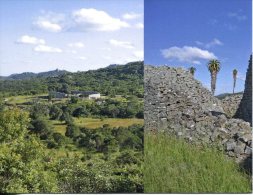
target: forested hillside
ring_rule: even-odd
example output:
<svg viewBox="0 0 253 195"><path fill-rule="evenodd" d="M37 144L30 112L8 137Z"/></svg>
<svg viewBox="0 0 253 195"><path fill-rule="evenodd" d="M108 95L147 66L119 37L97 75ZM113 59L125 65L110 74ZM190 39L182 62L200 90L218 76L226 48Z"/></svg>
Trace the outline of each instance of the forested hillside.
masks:
<svg viewBox="0 0 253 195"><path fill-rule="evenodd" d="M124 65L115 65L91 71L72 73L67 72L62 75L49 77L37 77L19 80L0 80L0 87L1 93L0 103L0 193L102 193L143 192L143 175L142 171L143 155L143 62L134 62ZM95 91L102 95L97 98L93 99L71 95L72 90ZM49 91L63 92L70 95L62 98L50 97Z"/></svg>
<svg viewBox="0 0 253 195"><path fill-rule="evenodd" d="M125 65L110 66L106 68L102 68L97 70L93 70L84 72L78 72L74 73L66 72L58 76L50 77L44 77L39 74L35 77L30 77L30 79L14 80L0 80L0 90L3 96L18 95L33 95L42 93L46 93L50 90L60 91L65 92L72 90L86 90L97 91L105 95L113 95L117 94L124 95L134 95L138 97L143 97L143 62L132 62Z"/></svg>

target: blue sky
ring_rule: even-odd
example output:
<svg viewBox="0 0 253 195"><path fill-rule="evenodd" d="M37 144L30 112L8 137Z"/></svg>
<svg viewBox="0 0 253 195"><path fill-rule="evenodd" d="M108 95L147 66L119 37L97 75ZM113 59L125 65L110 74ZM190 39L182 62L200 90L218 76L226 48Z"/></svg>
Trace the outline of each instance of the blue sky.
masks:
<svg viewBox="0 0 253 195"><path fill-rule="evenodd" d="M126 1L112 0L38 0L34 1L30 0L0 0L0 75L5 76L13 73L30 72L38 72L52 70L57 68L72 71L82 71L104 67L110 64L118 63L123 64L132 61L143 60L143 46L144 38L143 34L144 6L143 0L128 0Z"/></svg>
<svg viewBox="0 0 253 195"><path fill-rule="evenodd" d="M245 75L247 69L249 57L252 51L252 11L252 7L251 0L146 0L144 9L145 15L145 35L144 40L145 44L144 51L145 64L178 66L188 68L192 66L196 67L195 77L202 82L204 86L210 88L210 73L208 72L207 65L209 59L216 58L221 61L221 70L218 75L216 94L228 92L232 93L233 80L232 73L233 69L238 69L238 74L237 85L235 91L243 91Z"/></svg>

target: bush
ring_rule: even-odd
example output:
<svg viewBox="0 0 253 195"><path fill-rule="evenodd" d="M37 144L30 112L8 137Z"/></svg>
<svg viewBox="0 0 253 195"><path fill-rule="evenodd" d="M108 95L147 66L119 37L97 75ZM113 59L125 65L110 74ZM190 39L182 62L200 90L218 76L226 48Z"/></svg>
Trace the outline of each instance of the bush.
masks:
<svg viewBox="0 0 253 195"><path fill-rule="evenodd" d="M68 124L67 127L65 134L65 136L72 138L76 137L80 134L80 130L79 127L75 126L77 125L72 124Z"/></svg>

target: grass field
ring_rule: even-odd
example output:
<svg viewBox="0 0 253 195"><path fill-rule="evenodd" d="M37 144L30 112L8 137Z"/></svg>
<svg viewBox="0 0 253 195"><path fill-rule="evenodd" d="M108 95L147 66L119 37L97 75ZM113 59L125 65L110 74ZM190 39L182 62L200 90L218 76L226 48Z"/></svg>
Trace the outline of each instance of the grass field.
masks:
<svg viewBox="0 0 253 195"><path fill-rule="evenodd" d="M90 128L96 128L101 127L105 124L107 124L111 127L127 127L134 124L142 124L144 123L143 119L130 118L125 119L117 118L105 118L104 120L91 118L75 118L75 124L79 125L78 126Z"/></svg>
<svg viewBox="0 0 253 195"><path fill-rule="evenodd" d="M92 129L101 127L105 124L107 124L111 127L126 127L130 126L134 124L139 124L143 125L144 122L143 119L129 118L130 119L112 118L105 118L104 120L91 118L74 118L74 123L79 126L82 127L86 127ZM54 127L55 131L60 133L63 135L64 135L66 131L66 124L56 120L49 120L49 121Z"/></svg>
<svg viewBox="0 0 253 195"><path fill-rule="evenodd" d="M5 99L7 99L7 103L10 104L21 104L29 102L31 102L37 98L44 96L46 96L49 94L41 94L37 95L28 95L12 96ZM41 98L40 98L41 100L43 99Z"/></svg>
<svg viewBox="0 0 253 195"><path fill-rule="evenodd" d="M251 178L246 174L239 170L239 166L230 159L228 160L222 152L212 148L198 148L183 141L161 134L163 135L145 135L145 144L144 148L145 154L144 163L144 185L145 193L251 193Z"/></svg>

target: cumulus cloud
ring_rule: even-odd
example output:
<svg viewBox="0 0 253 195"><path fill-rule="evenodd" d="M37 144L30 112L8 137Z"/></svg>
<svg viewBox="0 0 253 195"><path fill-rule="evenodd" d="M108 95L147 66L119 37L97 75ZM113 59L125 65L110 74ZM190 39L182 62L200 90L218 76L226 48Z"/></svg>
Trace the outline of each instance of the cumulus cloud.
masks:
<svg viewBox="0 0 253 195"><path fill-rule="evenodd" d="M63 30L63 23L66 22L65 19L65 15L63 14L58 14L53 12L50 12L46 13L42 16L40 16L35 20L33 24L38 28L46 31L53 32L59 32Z"/></svg>
<svg viewBox="0 0 253 195"><path fill-rule="evenodd" d="M69 43L68 46L70 47L83 48L84 46L85 45L81 42L77 42L73 43Z"/></svg>
<svg viewBox="0 0 253 195"><path fill-rule="evenodd" d="M41 21L37 21L36 25L40 28L47 31L56 32L60 32L62 29L62 27L58 24L50 22L50 21L43 20Z"/></svg>
<svg viewBox="0 0 253 195"><path fill-rule="evenodd" d="M218 45L220 46L224 44L219 40L220 39L214 38L213 40L207 43L205 43L198 41L194 42L198 45L203 46L206 48L208 48Z"/></svg>
<svg viewBox="0 0 253 195"><path fill-rule="evenodd" d="M130 13L126 13L122 16L124 19L129 20L136 19L141 17L141 14L133 13L134 12Z"/></svg>
<svg viewBox="0 0 253 195"><path fill-rule="evenodd" d="M175 59L180 61L181 62L186 62L196 64L200 64L200 59L210 60L211 59L215 59L217 58L213 53L208 51L209 50L203 50L199 48L195 47L187 46L182 47L182 48L174 46L175 47L169 47L171 48L161 50L161 52L164 58L169 59Z"/></svg>
<svg viewBox="0 0 253 195"><path fill-rule="evenodd" d="M133 44L129 42L125 41L120 41L113 39L112 38L109 42L110 44L114 46L119 47L130 49L134 48Z"/></svg>
<svg viewBox="0 0 253 195"><path fill-rule="evenodd" d="M144 52L142 51L135 51L134 54L134 56L140 60L143 60L144 58Z"/></svg>
<svg viewBox="0 0 253 195"><path fill-rule="evenodd" d="M39 44L43 45L41 44L45 44L45 40L41 39L31 36L27 35L24 35L20 37L16 42L22 44L31 44L35 45Z"/></svg>
<svg viewBox="0 0 253 195"><path fill-rule="evenodd" d="M53 47L45 45L39 45L34 48L34 51L39 52L56 53L60 53L63 51L59 48Z"/></svg>
<svg viewBox="0 0 253 195"><path fill-rule="evenodd" d="M143 29L144 27L143 23L136 23L135 26L135 28L139 29Z"/></svg>
<svg viewBox="0 0 253 195"><path fill-rule="evenodd" d="M114 31L118 30L122 28L125 28L130 26L129 24L117 18L115 18L111 16L106 12L91 8L87 9L86 8L82 8L82 9L77 10L72 13L72 16L75 24L74 24L76 28L86 31L88 30L103 31Z"/></svg>

